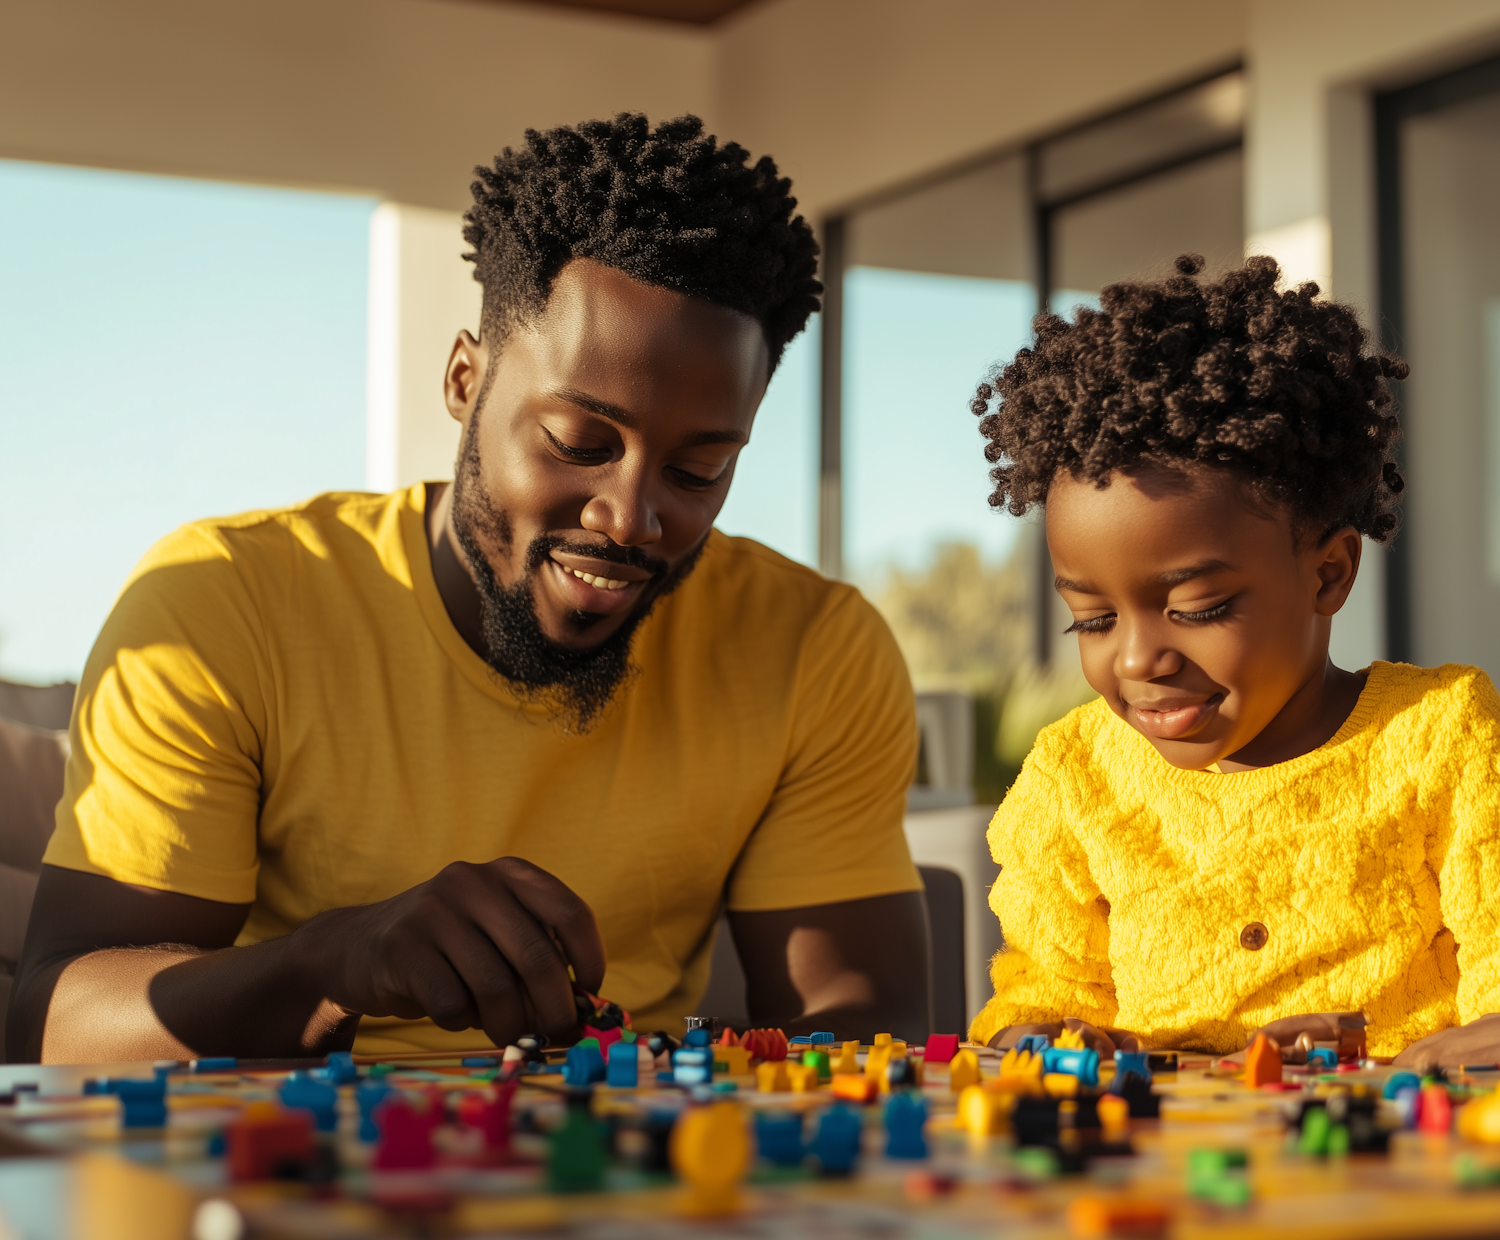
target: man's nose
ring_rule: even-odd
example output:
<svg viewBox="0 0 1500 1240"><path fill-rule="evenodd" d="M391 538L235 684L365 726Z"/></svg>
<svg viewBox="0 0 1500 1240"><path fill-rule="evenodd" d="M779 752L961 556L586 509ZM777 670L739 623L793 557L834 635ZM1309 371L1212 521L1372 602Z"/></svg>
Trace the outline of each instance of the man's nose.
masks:
<svg viewBox="0 0 1500 1240"><path fill-rule="evenodd" d="M618 546L643 546L659 542L662 536L658 507L643 471L629 468L615 468L583 508L581 523L584 529L603 534Z"/></svg>

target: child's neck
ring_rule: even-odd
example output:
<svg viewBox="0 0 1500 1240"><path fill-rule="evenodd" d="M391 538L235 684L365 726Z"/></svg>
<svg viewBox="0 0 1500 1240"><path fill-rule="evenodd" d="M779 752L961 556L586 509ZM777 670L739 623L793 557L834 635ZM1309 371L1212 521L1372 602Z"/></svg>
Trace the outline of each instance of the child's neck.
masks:
<svg viewBox="0 0 1500 1240"><path fill-rule="evenodd" d="M1247 746L1216 763L1222 773L1231 773L1259 768L1290 760L1318 748L1334 736L1352 712L1367 679L1368 671L1350 672L1337 668L1326 657L1319 669L1306 681L1267 726Z"/></svg>

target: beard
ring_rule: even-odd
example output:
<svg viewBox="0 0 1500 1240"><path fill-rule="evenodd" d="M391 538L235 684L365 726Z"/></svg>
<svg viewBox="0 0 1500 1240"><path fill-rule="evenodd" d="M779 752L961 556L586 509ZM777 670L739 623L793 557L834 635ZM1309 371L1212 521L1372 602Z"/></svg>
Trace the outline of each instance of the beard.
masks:
<svg viewBox="0 0 1500 1240"><path fill-rule="evenodd" d="M483 548L483 540L508 550L515 542L508 514L492 502L482 489L476 417L471 418L460 452L454 485L453 525L479 594L486 663L523 699L544 704L552 721L578 735L591 730L620 691L639 671L630 658L633 636L658 602L678 586L696 565L708 536L675 567L637 548L574 542L559 535L540 535L527 544L521 577L510 588L499 585ZM554 640L544 632L535 602L536 579L554 550L564 550L651 572L636 605L614 632L594 647L579 650ZM606 618L597 614L573 610L566 619L576 633L583 634Z"/></svg>

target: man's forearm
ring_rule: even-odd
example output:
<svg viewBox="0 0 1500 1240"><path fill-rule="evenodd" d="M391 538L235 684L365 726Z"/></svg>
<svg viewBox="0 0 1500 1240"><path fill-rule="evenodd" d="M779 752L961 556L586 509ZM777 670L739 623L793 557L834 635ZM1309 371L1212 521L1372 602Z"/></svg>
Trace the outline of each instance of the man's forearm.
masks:
<svg viewBox="0 0 1500 1240"><path fill-rule="evenodd" d="M295 935L251 946L208 951L178 947L124 948L92 952L21 977L12 1006L11 1056L54 1063L214 1056L263 1057L318 1055L352 1045L358 1019L325 1000L321 987L298 966Z"/></svg>

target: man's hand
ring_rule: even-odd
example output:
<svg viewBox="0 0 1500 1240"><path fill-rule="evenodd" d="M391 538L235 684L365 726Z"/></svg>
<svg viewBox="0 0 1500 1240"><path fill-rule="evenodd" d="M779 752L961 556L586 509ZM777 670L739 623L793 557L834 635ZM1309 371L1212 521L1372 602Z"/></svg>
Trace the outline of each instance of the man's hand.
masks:
<svg viewBox="0 0 1500 1240"><path fill-rule="evenodd" d="M1500 1063L1500 1014L1492 1013L1477 1018L1465 1025L1453 1027L1424 1037L1406 1048L1393 1060L1396 1066L1419 1070L1436 1067L1480 1066Z"/></svg>
<svg viewBox="0 0 1500 1240"><path fill-rule="evenodd" d="M1101 1028L1077 1018L1067 1018L1059 1023L1048 1023L1013 1025L1003 1029L992 1038L987 1045L998 1050L1011 1050L1023 1036L1040 1034L1049 1037L1054 1043L1064 1030L1080 1033L1086 1045L1105 1059L1111 1059L1116 1051L1135 1052L1142 1049L1139 1039L1133 1034L1122 1030Z"/></svg>
<svg viewBox="0 0 1500 1240"><path fill-rule="evenodd" d="M427 1017L446 1030L480 1029L502 1047L526 1032L539 1032L557 1041L572 1041L579 1033L573 983L597 993L605 972L605 952L591 909L556 877L522 859L509 857L483 864L455 862L429 880L378 904L328 912L307 922L292 934L326 997L346 1012L411 1019Z"/></svg>
<svg viewBox="0 0 1500 1240"><path fill-rule="evenodd" d="M1340 1042L1345 1035L1363 1030L1369 1022L1361 1012L1333 1012L1305 1014L1282 1018L1262 1026L1256 1033L1268 1035L1280 1046L1283 1062L1306 1062L1292 1050L1299 1036L1306 1035L1311 1041Z"/></svg>

